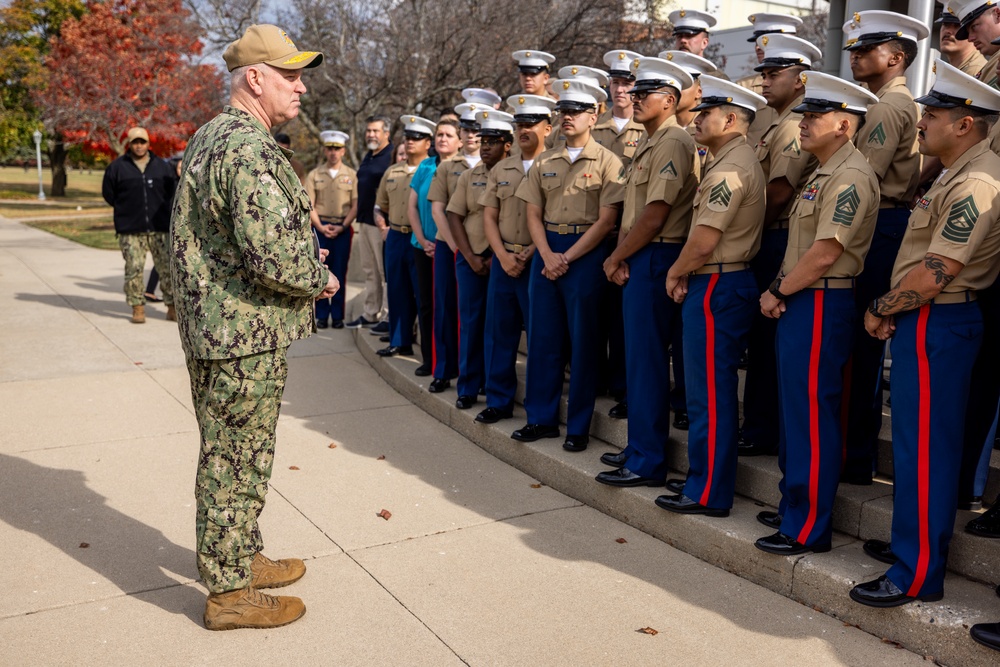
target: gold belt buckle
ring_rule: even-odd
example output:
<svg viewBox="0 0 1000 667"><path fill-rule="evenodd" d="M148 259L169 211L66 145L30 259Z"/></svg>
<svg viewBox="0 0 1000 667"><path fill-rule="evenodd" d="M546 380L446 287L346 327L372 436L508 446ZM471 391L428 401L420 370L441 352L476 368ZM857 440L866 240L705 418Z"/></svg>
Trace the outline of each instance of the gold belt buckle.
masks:
<svg viewBox="0 0 1000 667"><path fill-rule="evenodd" d="M570 233L569 230L570 225L566 224L558 224L558 235L565 235Z"/></svg>
<svg viewBox="0 0 1000 667"><path fill-rule="evenodd" d="M518 253L520 253L524 248L524 246L520 244L512 244L513 250L513 252Z"/></svg>

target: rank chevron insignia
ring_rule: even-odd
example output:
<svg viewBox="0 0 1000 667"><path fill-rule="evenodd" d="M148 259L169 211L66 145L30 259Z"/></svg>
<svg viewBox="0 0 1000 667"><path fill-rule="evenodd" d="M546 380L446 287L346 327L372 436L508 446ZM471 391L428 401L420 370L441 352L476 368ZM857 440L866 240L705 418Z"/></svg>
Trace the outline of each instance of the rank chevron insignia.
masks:
<svg viewBox="0 0 1000 667"><path fill-rule="evenodd" d="M727 180L725 179L713 187L710 192L708 204L713 205L718 205L725 209L729 207L733 193L728 185Z"/></svg>
<svg viewBox="0 0 1000 667"><path fill-rule="evenodd" d="M968 243L971 234L980 214L973 196L969 196L953 205L950 210L942 234L945 239L957 243L964 244Z"/></svg>
<svg viewBox="0 0 1000 667"><path fill-rule="evenodd" d="M796 156L800 156L801 152L798 138L794 138L782 149L782 153L789 154L793 154Z"/></svg>
<svg viewBox="0 0 1000 667"><path fill-rule="evenodd" d="M870 133L868 139L868 144L877 143L880 145L884 145L886 140L886 134L882 123L880 122Z"/></svg>
<svg viewBox="0 0 1000 667"><path fill-rule="evenodd" d="M851 226L857 211L860 199L855 186L853 184L838 195L832 222L846 226Z"/></svg>
<svg viewBox="0 0 1000 667"><path fill-rule="evenodd" d="M671 179L677 178L678 175L676 169L673 164L672 159L660 170L659 174L666 178Z"/></svg>

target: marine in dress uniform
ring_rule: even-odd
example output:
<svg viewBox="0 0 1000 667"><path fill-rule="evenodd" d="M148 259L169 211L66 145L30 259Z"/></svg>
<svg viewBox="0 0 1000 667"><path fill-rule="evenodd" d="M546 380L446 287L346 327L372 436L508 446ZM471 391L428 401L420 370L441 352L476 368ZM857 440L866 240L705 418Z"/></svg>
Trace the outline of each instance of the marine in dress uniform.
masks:
<svg viewBox="0 0 1000 667"><path fill-rule="evenodd" d="M623 307L625 326L628 394L629 400L628 446L619 454L602 457L602 461L619 468L597 474L596 481L613 486L662 486L667 472L666 451L670 428L670 385L663 380L669 375L670 362L665 341L671 341L680 318L679 305L669 298L664 289L667 272L678 256L687 237L697 180L694 164L694 143L687 131L678 125L675 114L682 91L693 86L693 79L681 66L660 58L640 58L633 66L636 82L632 91L635 119L643 124L648 135L639 148L628 171L622 229L618 247L604 263L606 278L624 286Z"/></svg>
<svg viewBox="0 0 1000 667"><path fill-rule="evenodd" d="M993 44L993 40L1000 38L1000 8L994 0L949 0L946 6L947 10L959 17L960 23L955 35L956 39L970 41L988 60L975 77L996 89L998 80L997 68L1000 63L1000 46Z"/></svg>
<svg viewBox="0 0 1000 667"><path fill-rule="evenodd" d="M958 39L956 34L960 25L960 19L945 6L941 16L934 22L938 27L939 49L944 59L964 73L976 77L986 63L986 59L971 42L966 39Z"/></svg>
<svg viewBox="0 0 1000 667"><path fill-rule="evenodd" d="M432 207L432 215L438 227L435 243L433 271L434 293L433 311L434 315L433 334L434 342L433 379L428 388L431 393L440 393L451 386L451 379L458 377L459 331L457 281L455 270L456 259L454 243L450 236L446 208L457 187L458 178L464 171L477 165L480 160L478 152L478 126L475 120L476 111L494 106L466 102L456 107L456 112L461 115L459 132L463 148L458 155L441 163L434 175L427 195ZM468 151L471 146L475 146L475 152Z"/></svg>
<svg viewBox="0 0 1000 667"><path fill-rule="evenodd" d="M571 65L559 69L557 73L559 78L565 80L575 79L583 81L603 90L608 90L610 79L607 72L598 68L576 65ZM546 139L546 148L550 149L558 145L565 140L559 127L554 127L553 130Z"/></svg>
<svg viewBox="0 0 1000 667"><path fill-rule="evenodd" d="M529 321L529 303L528 290L535 250L527 224L526 205L515 193L536 159L544 150L544 138L551 130L551 115L556 101L541 96L515 95L507 98L508 107L514 111L513 118L520 154L503 159L489 172L486 189L479 201L483 208L484 231L494 255L490 271L486 303L485 365L486 379L486 408L477 415L476 422L493 423L512 416L517 385L516 362L522 331Z"/></svg>
<svg viewBox="0 0 1000 667"><path fill-rule="evenodd" d="M983 324L976 293L992 285L1000 270L996 255L1000 254L1000 158L990 150L985 137L1000 108L1000 93L938 59L934 86L916 103L926 105L918 127L921 153L938 157L946 168L915 206L893 270L892 289L873 301L865 318L866 330L884 340L893 337L893 417L894 498L892 548L898 559L882 577L855 586L849 596L859 603L879 607L897 606L916 600L939 600L943 595L947 552L955 520L964 423L973 365L982 341Z"/></svg>
<svg viewBox="0 0 1000 667"><path fill-rule="evenodd" d="M346 284L346 276L352 244L353 232L351 225L356 215L358 192L356 172L342 161L349 135L339 131L324 131L319 134L324 147L325 161L306 175L304 185L313 207L310 217L321 248L328 250L326 265L342 284ZM326 329L330 320L334 329L343 328L345 313L345 290L341 290L331 298L315 301L317 328Z"/></svg>
<svg viewBox="0 0 1000 667"><path fill-rule="evenodd" d="M827 74L810 72L800 74L806 86L804 101L794 109L804 117L800 124L802 148L815 154L820 164L794 202L789 231L789 241L780 273L760 298L761 313L779 320L776 340L784 456L782 491L782 515L779 531L754 543L760 550L785 556L831 549L833 505L838 484L842 453L841 400L845 367L851 352L855 311L853 288L872 239L878 211L878 180L871 166L851 141L868 107L878 101L871 92Z"/></svg>
<svg viewBox="0 0 1000 667"><path fill-rule="evenodd" d="M529 280L530 307L525 405L528 425L511 433L513 438L524 442L559 436L559 405L566 361L571 362L566 441L563 446L569 451L581 451L587 446L597 387L597 368L593 361L599 354L597 330L599 297L605 279L601 269L603 254L598 248L613 226L623 194L624 171L617 156L594 141L589 133L595 123L598 102L607 98L603 91L579 80L557 80L554 85L561 95L557 106L566 143L539 156L517 190L517 196L525 201L529 230L537 251Z"/></svg>
<svg viewBox="0 0 1000 667"><path fill-rule="evenodd" d="M603 59L609 73L610 81L608 89L611 105L598 119L592 133L593 139L616 154L627 170L641 140L645 135L645 130L633 117L632 100L628 93L634 82L631 66L635 59L642 57L639 53L623 49L618 49L605 54ZM622 307L622 287L608 280L602 297L601 314L601 349L607 348L606 358L602 358L601 385L618 402L608 411L611 418L624 419L628 416L624 330ZM609 257L617 245L621 222L620 214L615 228L605 241L605 255Z"/></svg>
<svg viewBox="0 0 1000 667"><path fill-rule="evenodd" d="M771 13L758 13L749 15L748 19L754 29L752 35L747 41L754 43L755 53L758 63L762 62L765 53L757 44L757 39L763 35L780 33L787 34L796 34L803 23L800 18L788 15ZM765 131L771 124L775 117L774 109L768 106L756 113L755 119L748 132L746 141L751 147L755 146ZM759 73L754 73L735 82L758 94L762 94L763 84L763 76Z"/></svg>
<svg viewBox="0 0 1000 667"><path fill-rule="evenodd" d="M906 84L905 72L917 54L917 43L929 36L929 29L919 20L898 13L882 11L855 12L852 22L844 26L845 33L856 29L857 39L843 48L850 53L853 77L877 95L879 101L868 110L865 127L854 137L855 144L868 161L879 180L880 199L876 230L861 274L856 281L855 296L858 314L855 326L855 338L846 383L847 426L845 434L842 480L854 484L871 485L882 421L882 372L885 343L868 335L863 326L864 311L871 300L889 290L892 266L899 248L919 180L920 158L916 145L917 107Z"/></svg>
<svg viewBox="0 0 1000 667"><path fill-rule="evenodd" d="M665 509L679 513L727 516L734 500L739 419L738 366L758 304L759 291L748 264L759 248L765 202L764 175L753 149L746 144L745 134L751 125L755 111L766 107L766 99L736 84L705 75L702 80L702 98L698 110L696 139L711 149L713 157L695 195L691 232L679 257L667 273L666 293L684 308L685 364L690 424L688 436L689 471L682 493L658 497L655 504Z"/></svg>
<svg viewBox="0 0 1000 667"><path fill-rule="evenodd" d="M690 52L698 56L702 56L710 41L709 31L717 24L717 19L710 13L687 9L679 9L669 13L668 19L673 27L674 50Z"/></svg>
<svg viewBox="0 0 1000 667"><path fill-rule="evenodd" d="M513 116L497 110L478 111L476 120L480 127L481 144L480 153L482 159L475 167L462 173L446 208L452 237L459 253L456 257L456 271L460 328L458 394L455 406L466 410L476 403L480 390L485 388L485 374L484 341L487 306L487 294L493 254L484 230L483 207L478 201L486 191L489 173L496 164L507 156L512 142Z"/></svg>
<svg viewBox="0 0 1000 667"><path fill-rule="evenodd" d="M801 101L804 88L798 75L822 55L814 45L793 35L773 34L759 37L757 44L764 52L764 59L756 69L764 76L763 95L777 114L754 149L764 172L767 185L766 207L760 248L751 265L761 291L765 291L779 271L788 242L788 217L795 197L816 165L816 158L802 148L799 139L800 114L793 110ZM775 356L776 321L757 315L748 340L748 362L743 395L743 420L739 455L775 454L779 449L777 366Z"/></svg>
<svg viewBox="0 0 1000 667"><path fill-rule="evenodd" d="M376 205L389 227L385 241L385 261L387 292L389 303L390 342L388 346L377 351L378 356L413 355L413 330L417 313L416 299L418 280L415 262L411 248L412 230L409 223L408 208L411 178L418 165L426 158L435 128L434 122L414 115L405 115L399 119L404 128L404 144L406 152L406 159L389 167L383 176L376 194Z"/></svg>

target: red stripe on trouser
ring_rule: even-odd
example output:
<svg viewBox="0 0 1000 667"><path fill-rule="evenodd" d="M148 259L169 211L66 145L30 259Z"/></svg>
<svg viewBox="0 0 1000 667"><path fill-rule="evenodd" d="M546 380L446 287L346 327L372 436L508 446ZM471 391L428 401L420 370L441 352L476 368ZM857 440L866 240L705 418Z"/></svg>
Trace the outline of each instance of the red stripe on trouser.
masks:
<svg viewBox="0 0 1000 667"><path fill-rule="evenodd" d="M703 505L708 504L712 483L716 452L717 428L717 415L715 373L715 342L714 319L711 309L711 298L720 274L712 274L703 301L703 307L705 319L706 343L706 363L708 414L708 442L707 471L706 482L703 493L699 502Z"/></svg>
<svg viewBox="0 0 1000 667"><path fill-rule="evenodd" d="M816 290L814 294L814 304L813 327L808 376L808 383L810 438L809 506L807 518L800 533L795 539L802 544L806 544L816 519L816 507L818 495L820 450L820 432L818 399L819 379L819 366L823 329L823 306L824 290Z"/></svg>
<svg viewBox="0 0 1000 667"><path fill-rule="evenodd" d="M929 318L930 305L923 305L919 311L916 332L916 348L918 364L918 385L919 399L918 422L918 464L917 479L919 542L919 554L913 582L906 594L911 597L917 597L926 578L929 561L929 528L928 524L929 502L929 440L931 407L930 392L930 372L926 346L927 323Z"/></svg>

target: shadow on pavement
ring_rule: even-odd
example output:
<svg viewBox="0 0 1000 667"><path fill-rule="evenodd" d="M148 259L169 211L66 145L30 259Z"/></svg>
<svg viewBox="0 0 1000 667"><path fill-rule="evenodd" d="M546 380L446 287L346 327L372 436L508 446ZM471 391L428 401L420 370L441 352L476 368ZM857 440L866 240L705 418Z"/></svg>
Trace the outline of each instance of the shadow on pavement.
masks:
<svg viewBox="0 0 1000 667"><path fill-rule="evenodd" d="M139 597L170 613L186 616L200 626L205 594L193 587L184 585L163 572L170 572L182 579L197 579L195 552L170 542L161 532L109 506L106 498L89 488L84 474L76 470L45 467L14 456L0 454L0 520L15 528L38 536L112 583L128 595L169 587L180 587L185 593L180 596L145 596ZM149 495L150 502L155 502L155 489ZM90 546L81 549L83 542Z"/></svg>

